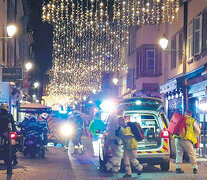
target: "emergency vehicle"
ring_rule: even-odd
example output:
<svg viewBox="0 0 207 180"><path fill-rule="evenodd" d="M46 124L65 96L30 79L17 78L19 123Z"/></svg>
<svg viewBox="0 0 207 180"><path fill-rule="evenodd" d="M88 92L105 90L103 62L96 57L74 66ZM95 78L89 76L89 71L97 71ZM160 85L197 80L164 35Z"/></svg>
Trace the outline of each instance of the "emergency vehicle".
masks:
<svg viewBox="0 0 207 180"><path fill-rule="evenodd" d="M124 118L128 121L134 122L138 122L142 128L143 136L143 140L138 142L137 159L142 163L146 163L149 165L160 165L161 171L168 171L170 166L170 140L169 142L170 135L167 129L169 122L165 115L161 111L163 104L162 100L157 98L141 97L137 97L135 98L131 98L125 99L120 103L119 108L122 108L124 111ZM103 137L101 141L101 147L99 161L100 159L100 166L104 165L110 157L110 148L107 142L110 142L109 138L113 138L109 135L113 133L118 126L118 122L112 123L109 121L116 121L117 119L109 116L107 123L108 125L113 127L107 127Z"/></svg>

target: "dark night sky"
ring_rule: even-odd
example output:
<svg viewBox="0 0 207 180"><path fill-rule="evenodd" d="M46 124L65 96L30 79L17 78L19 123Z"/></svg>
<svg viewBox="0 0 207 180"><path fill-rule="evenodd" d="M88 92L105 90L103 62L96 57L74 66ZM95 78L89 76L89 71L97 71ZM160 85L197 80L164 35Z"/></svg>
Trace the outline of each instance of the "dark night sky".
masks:
<svg viewBox="0 0 207 180"><path fill-rule="evenodd" d="M47 23L43 23L41 19L41 12L42 0L29 0L29 3L31 11L29 21L30 26L33 31L34 47L36 66L35 71L34 78L40 81L44 79L45 77L46 72L51 68L52 62L52 26Z"/></svg>

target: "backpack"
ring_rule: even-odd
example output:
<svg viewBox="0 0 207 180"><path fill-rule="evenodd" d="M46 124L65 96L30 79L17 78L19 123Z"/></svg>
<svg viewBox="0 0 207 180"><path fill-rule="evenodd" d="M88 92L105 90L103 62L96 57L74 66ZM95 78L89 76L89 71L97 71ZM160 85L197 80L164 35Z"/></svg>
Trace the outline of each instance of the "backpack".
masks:
<svg viewBox="0 0 207 180"><path fill-rule="evenodd" d="M175 112L172 117L169 124L168 129L168 130L171 134L180 135L181 132L184 127L186 129L187 128L186 125L186 117L176 112Z"/></svg>
<svg viewBox="0 0 207 180"><path fill-rule="evenodd" d="M137 122L128 122L127 124L130 128L132 133L133 133L134 136L137 141L142 141L143 139L142 134L142 130L140 126Z"/></svg>

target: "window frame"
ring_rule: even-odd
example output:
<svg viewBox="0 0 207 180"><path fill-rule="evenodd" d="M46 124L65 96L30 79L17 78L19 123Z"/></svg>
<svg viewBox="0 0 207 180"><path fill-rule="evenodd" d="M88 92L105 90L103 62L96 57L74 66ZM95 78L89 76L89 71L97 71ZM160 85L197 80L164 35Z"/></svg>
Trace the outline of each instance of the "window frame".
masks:
<svg viewBox="0 0 207 180"><path fill-rule="evenodd" d="M146 49L145 53L146 57L146 74L149 75L155 75L156 73L156 50L154 49ZM153 68L153 72L149 71L148 72L149 66L149 59L153 59L154 61L153 65L154 67ZM151 52L149 51L154 52L154 54L153 58L148 58L148 52Z"/></svg>
<svg viewBox="0 0 207 180"><path fill-rule="evenodd" d="M194 50L193 51L194 47L193 49L194 45L193 41L194 43L193 37L194 33L193 28L193 21L189 24L188 29L188 59L192 58L194 53L193 54Z"/></svg>
<svg viewBox="0 0 207 180"><path fill-rule="evenodd" d="M194 50L194 55L199 55L201 53L202 47L202 14L198 15L195 19L194 17L194 21L193 36ZM199 41L198 39L199 47L199 51L197 52L195 51L195 47L197 47L196 44L196 38L195 40L196 35L195 35L198 31L199 35ZM199 22L199 29L195 29L196 27L195 28L195 23L198 18Z"/></svg>

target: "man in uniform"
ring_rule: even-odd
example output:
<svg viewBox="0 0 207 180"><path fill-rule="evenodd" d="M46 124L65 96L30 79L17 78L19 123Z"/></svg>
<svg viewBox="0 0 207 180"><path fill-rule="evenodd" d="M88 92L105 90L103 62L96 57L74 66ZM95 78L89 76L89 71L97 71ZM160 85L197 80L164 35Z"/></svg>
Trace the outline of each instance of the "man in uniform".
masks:
<svg viewBox="0 0 207 180"><path fill-rule="evenodd" d="M13 115L9 113L9 105L7 103L3 103L2 105L1 103L0 110L0 136L3 138L7 138L5 139L9 138L9 135L10 131L9 133L10 129L12 131L16 131L15 123L14 122ZM14 150L12 160L13 158L13 165L19 164L18 163L16 154L16 150Z"/></svg>

